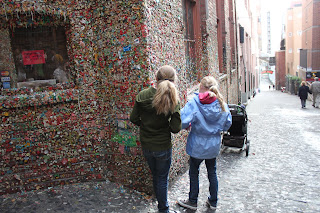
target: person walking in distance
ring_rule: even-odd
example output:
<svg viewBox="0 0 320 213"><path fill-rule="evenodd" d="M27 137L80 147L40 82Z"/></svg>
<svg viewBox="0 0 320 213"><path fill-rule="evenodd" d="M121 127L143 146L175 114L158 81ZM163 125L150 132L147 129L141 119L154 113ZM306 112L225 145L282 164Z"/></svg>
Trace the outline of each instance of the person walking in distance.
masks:
<svg viewBox="0 0 320 213"><path fill-rule="evenodd" d="M313 97L313 105L311 106L315 107L319 107L320 106L316 106L316 99L319 98L320 100L319 94L320 96L320 82L318 77L315 77L314 80L315 81L311 84L310 89L311 93L312 91Z"/></svg>
<svg viewBox="0 0 320 213"><path fill-rule="evenodd" d="M308 86L306 86L306 82L304 81L302 81L298 91L298 96L300 97L301 101L301 106L302 108L306 108L306 100L308 96L308 93L311 93Z"/></svg>
<svg viewBox="0 0 320 213"><path fill-rule="evenodd" d="M229 109L218 89L218 84L214 77L206 76L201 80L199 92L182 108L181 112L182 128L191 128L190 132L187 139L186 151L189 156L190 154L189 167L190 188L188 200L178 200L179 205L196 211L199 191L199 168L202 161L205 161L209 182L209 196L206 202L208 207L211 209L216 209L218 198L218 180L216 170L216 158L220 152L221 138L221 132L229 129L232 123L232 117Z"/></svg>
<svg viewBox="0 0 320 213"><path fill-rule="evenodd" d="M174 84L176 73L175 69L171 66L165 65L158 70L156 76L157 83L156 88L152 87L142 90L136 97L134 106L130 116L130 121L140 127L140 140L142 147L143 153L151 171L153 179L153 187L158 203L158 208L159 212L170 212L167 199L168 185L168 177L171 164L172 150L171 133L178 133L181 129L180 106L178 92Z"/></svg>

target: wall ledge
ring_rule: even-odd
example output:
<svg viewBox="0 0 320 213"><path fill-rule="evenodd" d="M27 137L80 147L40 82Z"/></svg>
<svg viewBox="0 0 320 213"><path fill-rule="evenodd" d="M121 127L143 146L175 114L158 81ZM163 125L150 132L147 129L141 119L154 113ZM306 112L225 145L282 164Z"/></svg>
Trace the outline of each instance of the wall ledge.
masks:
<svg viewBox="0 0 320 213"><path fill-rule="evenodd" d="M25 94L21 94L7 95L9 94L4 95L0 95L0 110L4 108L5 109L20 108L24 107L37 106L41 106L59 103L69 102L74 101L78 101L79 99L80 90L76 88L68 88L70 89L65 89L49 90L37 92L31 92L31 91Z"/></svg>

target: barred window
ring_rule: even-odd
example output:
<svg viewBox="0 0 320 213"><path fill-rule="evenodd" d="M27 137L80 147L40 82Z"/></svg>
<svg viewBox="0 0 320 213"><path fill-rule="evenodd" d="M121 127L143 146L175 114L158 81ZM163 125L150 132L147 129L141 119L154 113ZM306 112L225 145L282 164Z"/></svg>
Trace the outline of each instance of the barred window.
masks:
<svg viewBox="0 0 320 213"><path fill-rule="evenodd" d="M70 77L68 69L69 61L66 46L67 46L65 29L64 26L36 26L38 27L16 28L10 30L12 52L13 54L17 78L17 87L49 86L58 83L65 83L70 81Z"/></svg>

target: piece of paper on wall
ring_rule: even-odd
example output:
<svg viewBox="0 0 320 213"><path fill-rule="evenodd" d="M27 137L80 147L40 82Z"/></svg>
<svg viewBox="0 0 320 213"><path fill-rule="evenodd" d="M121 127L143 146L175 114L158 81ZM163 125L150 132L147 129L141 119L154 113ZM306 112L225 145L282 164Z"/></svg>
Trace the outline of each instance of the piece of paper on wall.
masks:
<svg viewBox="0 0 320 213"><path fill-rule="evenodd" d="M26 65L40 64L44 64L45 62L45 57L44 50L33 50L31 51L22 51L23 64Z"/></svg>

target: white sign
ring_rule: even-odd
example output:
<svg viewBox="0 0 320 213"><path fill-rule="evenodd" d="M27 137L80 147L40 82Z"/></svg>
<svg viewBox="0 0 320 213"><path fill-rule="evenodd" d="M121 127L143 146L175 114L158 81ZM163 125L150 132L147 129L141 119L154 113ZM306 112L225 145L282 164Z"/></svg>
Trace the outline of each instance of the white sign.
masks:
<svg viewBox="0 0 320 213"><path fill-rule="evenodd" d="M5 82L10 81L10 77L1 77L1 82Z"/></svg>

